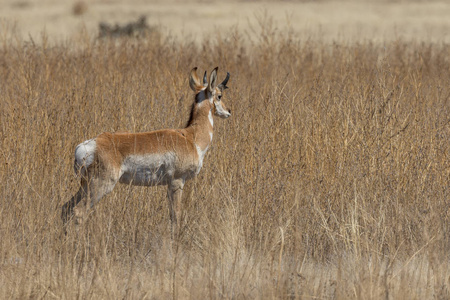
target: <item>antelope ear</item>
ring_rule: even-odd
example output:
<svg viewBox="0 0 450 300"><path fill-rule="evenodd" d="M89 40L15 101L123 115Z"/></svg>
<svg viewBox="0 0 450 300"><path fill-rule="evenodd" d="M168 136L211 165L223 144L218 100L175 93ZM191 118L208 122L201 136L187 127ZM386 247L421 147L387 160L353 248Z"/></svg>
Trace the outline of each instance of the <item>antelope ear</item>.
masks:
<svg viewBox="0 0 450 300"><path fill-rule="evenodd" d="M208 86L207 79L207 72L205 71L203 78L203 86L206 87Z"/></svg>
<svg viewBox="0 0 450 300"><path fill-rule="evenodd" d="M189 84L191 88L194 92L197 92L200 88L201 90L202 86L199 79L196 70L197 72L197 67L196 67L192 69L190 73Z"/></svg>
<svg viewBox="0 0 450 300"><path fill-rule="evenodd" d="M211 72L210 79L208 85L208 91L211 93L213 93L214 90L217 85L217 73L218 67L217 67Z"/></svg>

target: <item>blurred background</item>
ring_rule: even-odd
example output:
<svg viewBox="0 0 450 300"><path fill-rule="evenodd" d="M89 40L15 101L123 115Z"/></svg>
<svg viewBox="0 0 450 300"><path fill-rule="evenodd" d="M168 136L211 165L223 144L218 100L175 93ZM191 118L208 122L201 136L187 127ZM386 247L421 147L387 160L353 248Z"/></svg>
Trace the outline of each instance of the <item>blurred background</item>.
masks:
<svg viewBox="0 0 450 300"><path fill-rule="evenodd" d="M124 26L144 16L148 25L158 27L159 31L167 35L177 38L189 36L199 42L203 35L219 31L234 29L249 33L250 38L263 15L268 15L280 30L291 29L301 38L325 41L351 41L360 40L377 42L396 39L431 42L450 42L450 1L392 1L388 0L356 1L221 1L213 0L194 1L158 0L149 1L135 0L123 1L117 0L18 0L2 0L0 13L1 25L15 30L18 35L26 39L32 37L35 41L45 31L50 41L57 39L68 39L83 31L93 35L99 34L99 24L103 23L112 26Z"/></svg>

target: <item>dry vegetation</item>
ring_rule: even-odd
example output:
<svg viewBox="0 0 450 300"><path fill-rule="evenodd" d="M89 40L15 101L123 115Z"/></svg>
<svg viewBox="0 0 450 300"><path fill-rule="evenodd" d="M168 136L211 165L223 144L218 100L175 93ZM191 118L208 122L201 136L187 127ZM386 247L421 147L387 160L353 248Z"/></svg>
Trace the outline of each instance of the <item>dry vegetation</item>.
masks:
<svg viewBox="0 0 450 300"><path fill-rule="evenodd" d="M26 43L2 34L0 63L0 290L0 298L165 299L173 296L182 299L316 299L446 299L450 297L449 172L450 46L396 42L385 44L332 44L297 40L288 33L280 35L269 26L263 26L259 41L251 44L238 32L205 40L200 46L189 41L173 42L158 38L91 41L88 37L54 45ZM120 185L99 203L83 229L62 235L60 208L79 187L73 171L73 151L77 144L104 131L139 131L184 126L193 97L188 85L188 72L194 65L209 71L217 65L220 79L229 70L231 77L224 99L234 113L229 120L216 120L214 140L199 177L186 185L184 197L184 216L181 241L177 250L171 246L169 219L164 187L149 188Z"/></svg>

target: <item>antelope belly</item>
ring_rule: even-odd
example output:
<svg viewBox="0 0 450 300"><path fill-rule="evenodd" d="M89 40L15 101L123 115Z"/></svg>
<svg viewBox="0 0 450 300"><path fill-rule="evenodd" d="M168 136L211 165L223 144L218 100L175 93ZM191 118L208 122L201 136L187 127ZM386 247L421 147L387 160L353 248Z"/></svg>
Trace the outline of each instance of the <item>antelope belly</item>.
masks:
<svg viewBox="0 0 450 300"><path fill-rule="evenodd" d="M168 183L169 179L173 177L175 170L175 154L171 152L167 153L161 154L131 155L124 159L121 169L121 175L119 182L127 184L148 186L159 185L164 185Z"/></svg>

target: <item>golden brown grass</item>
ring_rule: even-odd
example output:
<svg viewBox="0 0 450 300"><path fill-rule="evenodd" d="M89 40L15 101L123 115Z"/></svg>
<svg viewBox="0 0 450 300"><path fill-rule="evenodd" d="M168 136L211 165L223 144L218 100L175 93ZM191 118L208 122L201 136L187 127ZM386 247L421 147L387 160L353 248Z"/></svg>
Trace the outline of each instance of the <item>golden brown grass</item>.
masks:
<svg viewBox="0 0 450 300"><path fill-rule="evenodd" d="M146 40L91 41L87 38L54 45L26 43L3 35L0 60L0 237L0 298L163 299L269 299L445 299L450 297L449 172L450 47L446 45L405 43L369 44L327 44L297 40L288 34L279 35L269 26L263 28L260 40L250 45L238 32L205 40L199 48L194 42L168 42L159 37ZM231 78L224 99L234 114L227 120L216 120L214 140L199 177L185 187L181 243L176 251L171 246L168 209L164 187L151 188L119 186L99 203L81 231L69 230L67 237L62 234L60 208L76 191L79 184L73 173L73 150L77 144L102 132L125 130L136 132L185 125L193 97L188 85L188 71L195 66L209 71L218 64L219 76L230 70Z"/></svg>

